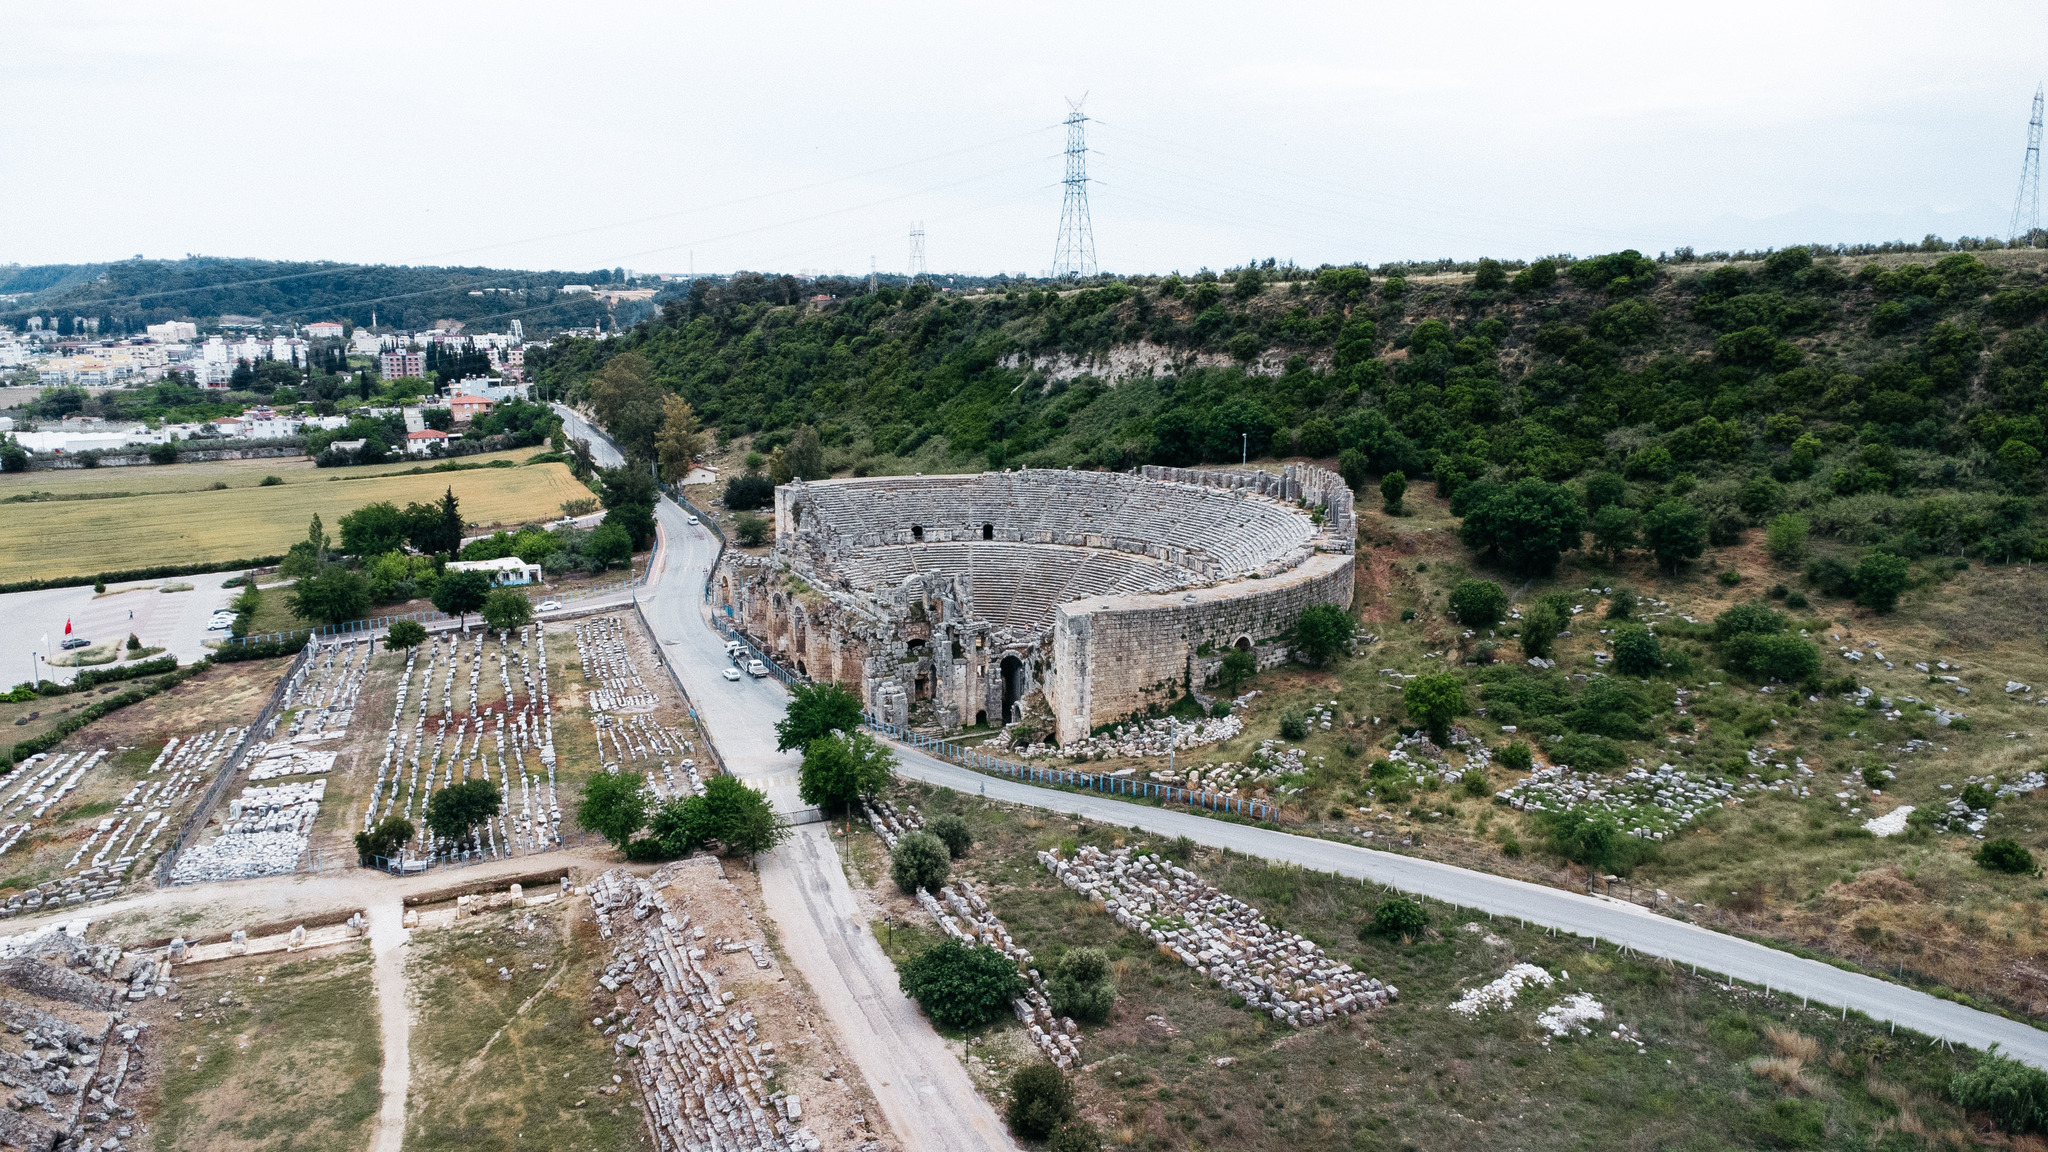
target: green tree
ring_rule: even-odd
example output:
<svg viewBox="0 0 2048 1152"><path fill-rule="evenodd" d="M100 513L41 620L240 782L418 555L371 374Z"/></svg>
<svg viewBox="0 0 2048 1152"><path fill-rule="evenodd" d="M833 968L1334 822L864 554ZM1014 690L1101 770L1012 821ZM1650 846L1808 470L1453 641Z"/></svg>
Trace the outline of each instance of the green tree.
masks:
<svg viewBox="0 0 2048 1152"><path fill-rule="evenodd" d="M1217 674L1218 684L1227 695L1237 696L1245 684L1257 673L1256 654L1249 649L1233 647L1224 657L1219 666Z"/></svg>
<svg viewBox="0 0 2048 1152"><path fill-rule="evenodd" d="M2017 875L2030 875L2037 871L2036 859L2031 852L2012 839L2002 838L1984 842L1973 858L1979 866L1991 871Z"/></svg>
<svg viewBox="0 0 2048 1152"><path fill-rule="evenodd" d="M0 470L9 473L24 473L30 470L30 455L11 434L0 436Z"/></svg>
<svg viewBox="0 0 2048 1152"><path fill-rule="evenodd" d="M950 854L945 844L931 832L919 831L901 837L891 852L891 878L904 895L913 895L921 889L937 892L950 876Z"/></svg>
<svg viewBox="0 0 2048 1152"><path fill-rule="evenodd" d="M623 526L610 522L608 517L606 522L600 524L585 542L582 551L583 558L598 572L630 562L633 546L631 535Z"/></svg>
<svg viewBox="0 0 2048 1152"><path fill-rule="evenodd" d="M1091 1023L1100 1023L1107 1020L1113 1007L1117 991L1107 956L1098 948L1084 947L1069 950L1053 964L1048 981L1049 1000L1055 1015Z"/></svg>
<svg viewBox="0 0 2048 1152"><path fill-rule="evenodd" d="M1508 605L1508 595L1497 582L1480 579L1466 579L1455 586L1448 601L1451 612L1460 624L1471 629L1491 628L1503 618Z"/></svg>
<svg viewBox="0 0 2048 1152"><path fill-rule="evenodd" d="M1032 1063L1018 1070L1009 1080L1010 1097L1005 1116L1014 1135L1025 1140L1045 1140L1060 1126L1075 1115L1075 1105L1071 1086L1057 1067L1048 1063Z"/></svg>
<svg viewBox="0 0 2048 1152"><path fill-rule="evenodd" d="M489 628L503 633L525 626L532 618L531 604L524 594L512 588L496 588L488 593L480 610Z"/></svg>
<svg viewBox="0 0 2048 1152"><path fill-rule="evenodd" d="M1296 651L1320 666L1348 648L1353 630L1351 618L1343 608L1334 604L1319 604L1306 607L1297 619L1293 632L1293 643Z"/></svg>
<svg viewBox="0 0 2048 1152"><path fill-rule="evenodd" d="M643 462L655 459L656 441L664 420L664 393L654 381L651 366L639 352L624 352L612 357L588 382L587 391L592 410L599 423L630 459Z"/></svg>
<svg viewBox="0 0 2048 1152"><path fill-rule="evenodd" d="M877 796L893 777L896 760L894 754L865 732L857 729L840 736L827 735L813 740L806 746L799 779L799 796L807 804L836 809L846 806L859 799L871 799Z"/></svg>
<svg viewBox="0 0 2048 1152"><path fill-rule="evenodd" d="M1523 611L1518 638L1526 655L1532 657L1548 657L1555 639L1570 626L1570 603L1557 595L1544 596Z"/></svg>
<svg viewBox="0 0 2048 1152"><path fill-rule="evenodd" d="M623 850L628 842L647 824L649 796L644 775L623 771L617 774L601 772L594 774L586 781L576 815L579 826L602 836L616 848Z"/></svg>
<svg viewBox="0 0 2048 1152"><path fill-rule="evenodd" d="M1564 551L1579 547L1585 517L1576 495L1566 487L1528 477L1507 485L1475 484L1460 492L1466 506L1460 536L1465 545L1517 573L1548 574Z"/></svg>
<svg viewBox="0 0 2048 1152"><path fill-rule="evenodd" d="M1507 276L1505 270L1499 261L1489 258L1481 258L1477 263L1472 285L1473 291L1486 292L1499 290L1507 285Z"/></svg>
<svg viewBox="0 0 2048 1152"><path fill-rule="evenodd" d="M1618 474L1603 471L1591 475L1585 480L1586 507L1589 513L1596 514L1605 507L1624 503L1626 498L1626 482Z"/></svg>
<svg viewBox="0 0 2048 1152"><path fill-rule="evenodd" d="M1404 497L1408 484L1406 474L1398 469L1384 474L1379 485L1382 498L1384 511L1388 514L1397 516L1402 514Z"/></svg>
<svg viewBox="0 0 2048 1152"><path fill-rule="evenodd" d="M1779 511L1784 501L1783 486L1769 476L1755 476L1745 482L1738 496L1738 505L1746 516L1754 523L1761 523Z"/></svg>
<svg viewBox="0 0 2048 1152"><path fill-rule="evenodd" d="M325 532L320 515L316 513L311 518L306 542L314 560L324 563L332 541Z"/></svg>
<svg viewBox="0 0 2048 1152"><path fill-rule="evenodd" d="M702 795L670 800L658 807L647 824L665 857L679 857L715 841L726 853L751 857L768 851L790 834L790 826L777 818L765 795L730 775L711 776Z"/></svg>
<svg viewBox="0 0 2048 1152"><path fill-rule="evenodd" d="M853 732L860 728L863 712L859 696L841 684L829 681L797 685L792 689L784 718L775 725L778 752L806 748L812 741L835 732Z"/></svg>
<svg viewBox="0 0 2048 1152"><path fill-rule="evenodd" d="M1591 532L1596 550L1605 555L1610 563L1618 563L1623 553L1640 543L1639 531L1641 518L1638 513L1617 503L1610 503L1601 507L1592 517Z"/></svg>
<svg viewBox="0 0 2048 1152"><path fill-rule="evenodd" d="M1467 705L1463 679L1454 672L1420 675L1406 682L1403 688L1403 704L1408 717L1419 726L1428 728L1437 743L1442 744L1447 741L1448 726L1455 717L1464 713Z"/></svg>
<svg viewBox="0 0 2048 1152"><path fill-rule="evenodd" d="M321 566L313 574L298 579L289 596L289 602L294 612L302 618L333 626L359 619L371 604L371 586L362 574L336 564Z"/></svg>
<svg viewBox="0 0 2048 1152"><path fill-rule="evenodd" d="M1774 517L1766 527L1766 548L1776 563L1795 568L1807 555L1810 524L1805 516L1787 512Z"/></svg>
<svg viewBox="0 0 2048 1152"><path fill-rule="evenodd" d="M1898 599L1908 586L1908 563L1904 558L1887 552L1871 552L1860 561L1854 572L1854 583L1857 601L1879 613L1889 613L1896 607Z"/></svg>
<svg viewBox="0 0 2048 1152"><path fill-rule="evenodd" d="M407 518L394 503L380 501L365 505L341 517L339 524L341 531L341 550L349 556L370 557L396 551L405 543L407 536Z"/></svg>
<svg viewBox="0 0 2048 1152"><path fill-rule="evenodd" d="M387 649L408 650L424 642L428 635L423 625L415 621L401 620L393 623L388 630L386 640Z"/></svg>
<svg viewBox="0 0 2048 1152"><path fill-rule="evenodd" d="M1651 508L1643 523L1643 542L1660 565L1675 574L1682 560L1698 558L1704 551L1707 535L1705 517L1698 509L1681 500L1666 500Z"/></svg>
<svg viewBox="0 0 2048 1152"><path fill-rule="evenodd" d="M785 460L790 479L815 480L829 478L829 472L825 469L821 441L816 429L808 425L802 425L796 429L785 448ZM788 480L778 480L779 484Z"/></svg>
<svg viewBox="0 0 2048 1152"><path fill-rule="evenodd" d="M946 938L899 966L899 984L903 992L918 1002L925 1014L941 1027L961 1029L977 1027L1009 1013L1012 1000L1023 995L1027 986L1014 961L986 945L970 946L958 940Z"/></svg>
<svg viewBox="0 0 2048 1152"><path fill-rule="evenodd" d="M1655 675L1663 670L1664 661L1658 639L1646 628L1639 625L1627 625L1615 630L1612 641L1615 671L1625 675L1646 677Z"/></svg>
<svg viewBox="0 0 2048 1152"><path fill-rule="evenodd" d="M371 867L375 858L388 859L397 856L399 852L416 834L416 827L408 820L396 815L386 817L370 830L356 833L354 838L360 866Z"/></svg>
<svg viewBox="0 0 2048 1152"><path fill-rule="evenodd" d="M475 828L498 815L501 809L501 797L496 784L485 778L474 778L439 790L429 799L426 812L426 825L437 836L459 842L469 841Z"/></svg>
<svg viewBox="0 0 2048 1152"><path fill-rule="evenodd" d="M1790 683L1802 683L1817 676L1821 666L1821 656L1817 647L1802 637L1785 633L1744 633L1732 637L1723 647L1725 662L1731 670L1755 680L1774 680Z"/></svg>
<svg viewBox="0 0 2048 1152"><path fill-rule="evenodd" d="M1370 473L1370 461L1364 453L1355 448L1344 448L1338 454L1338 471L1348 486L1356 493L1362 491ZM1405 491L1405 475L1402 483Z"/></svg>
<svg viewBox="0 0 2048 1152"><path fill-rule="evenodd" d="M465 529L465 523L460 512L458 499L453 495L451 486L444 490L432 528L422 536L419 531L424 527L417 518L409 516L409 529L413 547L426 554L454 555L460 550Z"/></svg>
<svg viewBox="0 0 2048 1152"><path fill-rule="evenodd" d="M758 547L765 544L772 530L772 521L752 513L743 512L736 515L734 519L735 533L741 544L747 547Z"/></svg>
<svg viewBox="0 0 2048 1152"><path fill-rule="evenodd" d="M656 441L656 451L662 479L672 485L683 480L689 471L691 460L702 451L703 438L697 427L694 411L688 401L678 396L667 396L663 402L663 420Z"/></svg>
<svg viewBox="0 0 2048 1152"><path fill-rule="evenodd" d="M933 819L928 823L927 830L945 844L950 856L957 859L966 855L973 843L973 836L965 818L955 813L947 813Z"/></svg>
<svg viewBox="0 0 2048 1152"><path fill-rule="evenodd" d="M488 573L472 570L445 572L436 584L431 597L432 602L441 612L458 616L459 624L466 629L466 615L482 608L492 588L492 581Z"/></svg>
<svg viewBox="0 0 2048 1152"><path fill-rule="evenodd" d="M1749 602L1732 606L1717 615L1712 623L1712 637L1718 643L1724 643L1741 634L1769 634L1783 632L1786 628L1786 618L1763 603Z"/></svg>

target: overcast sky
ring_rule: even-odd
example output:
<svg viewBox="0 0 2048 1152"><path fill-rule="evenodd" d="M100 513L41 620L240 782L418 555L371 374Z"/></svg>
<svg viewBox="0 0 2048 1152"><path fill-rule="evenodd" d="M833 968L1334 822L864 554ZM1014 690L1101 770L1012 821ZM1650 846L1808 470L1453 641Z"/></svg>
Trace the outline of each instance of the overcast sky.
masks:
<svg viewBox="0 0 2048 1152"><path fill-rule="evenodd" d="M547 4L0 3L0 263L210 255L565 269L850 271L904 269L909 228L922 220L933 271L1044 273L1051 264L1060 210L1065 99L1086 97L1093 224L1101 267L1120 273L1222 267L1271 256L1305 263L1721 247L2005 232L2021 165L2029 101L2044 72L2048 6L2036 3L1378 4Z"/></svg>

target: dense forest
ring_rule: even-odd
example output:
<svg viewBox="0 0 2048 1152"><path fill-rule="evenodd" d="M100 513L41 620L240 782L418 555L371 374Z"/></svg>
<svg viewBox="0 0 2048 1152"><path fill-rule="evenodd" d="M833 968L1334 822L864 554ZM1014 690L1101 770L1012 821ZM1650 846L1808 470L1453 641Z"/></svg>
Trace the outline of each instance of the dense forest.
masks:
<svg viewBox="0 0 2048 1152"><path fill-rule="evenodd" d="M380 326L425 329L440 319L460 320L477 328L503 328L510 319L521 319L529 332L594 325L601 317L609 329L653 309L645 302L612 308L592 295L561 295L556 290L565 283L601 286L624 281L624 269L571 272L538 272L469 267L416 267L193 257L176 261L136 260L100 265L0 266L0 294L30 294L0 307L0 323L21 330L28 315L55 315L65 331L77 316L99 319L99 334L139 333L144 325L169 320L241 315L278 323L341 320L367 327L374 311Z"/></svg>
<svg viewBox="0 0 2048 1152"><path fill-rule="evenodd" d="M1673 565L1745 528L1791 515L1802 531L1906 553L2029 557L2046 450L2048 254L2030 249L1853 255L1796 247L1741 261L1652 260L1632 251L1516 266L1484 259L1456 273L1248 266L1217 275L1111 278L1057 290L1021 286L969 294L890 286L817 305L768 276L699 285L617 340L567 340L529 361L542 381L573 394L604 373L640 376L686 400L723 441L749 433L764 453L813 428L828 473L1018 466L1124 468L1291 455L1338 459L1358 486L1388 471L1430 480L1467 520L1468 542L1509 568L1542 571L1612 504L1602 546L1648 546ZM1110 380L1083 370L1113 353L1146 355L1146 371ZM1512 539L1536 525L1536 543Z"/></svg>

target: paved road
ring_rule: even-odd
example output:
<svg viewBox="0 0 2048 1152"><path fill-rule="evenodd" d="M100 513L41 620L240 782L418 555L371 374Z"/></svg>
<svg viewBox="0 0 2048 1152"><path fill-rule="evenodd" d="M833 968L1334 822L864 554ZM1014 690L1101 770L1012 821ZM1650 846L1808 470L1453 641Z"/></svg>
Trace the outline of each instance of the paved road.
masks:
<svg viewBox="0 0 2048 1152"><path fill-rule="evenodd" d="M1569 892L1432 861L1212 819L1171 808L1155 808L1091 794L1065 793L971 771L898 745L902 776L1159 834L1188 837L1203 844L1387 885L1402 891L1452 903L1481 915L1489 913L1628 946L1636 951L1767 987L1778 993L1836 1007L1846 1007L1924 1034L1980 1048L1998 1043L2004 1053L2048 1069L2048 1033L2014 1021L1945 1001L1890 982L1851 972L1664 916L1627 902Z"/></svg>
<svg viewBox="0 0 2048 1152"><path fill-rule="evenodd" d="M830 838L828 823L802 825L791 839L766 858L761 871L763 897L781 929L783 944L833 1020L847 1056L861 1068L889 1125L906 1149L1014 1149L1002 1122L897 983L896 973L859 909Z"/></svg>
<svg viewBox="0 0 2048 1152"><path fill-rule="evenodd" d="M564 433L570 439L582 439L589 443L593 460L601 467L618 467L624 464L623 456L606 436L592 427L573 409L556 402L552 408L564 420Z"/></svg>

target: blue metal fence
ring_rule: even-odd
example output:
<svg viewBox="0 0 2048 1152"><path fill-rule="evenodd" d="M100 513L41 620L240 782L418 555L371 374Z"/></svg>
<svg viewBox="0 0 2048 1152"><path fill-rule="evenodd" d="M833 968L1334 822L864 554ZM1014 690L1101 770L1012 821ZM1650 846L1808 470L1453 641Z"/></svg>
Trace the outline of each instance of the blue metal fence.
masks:
<svg viewBox="0 0 2048 1152"><path fill-rule="evenodd" d="M1272 804L1130 777L1037 767L996 757L961 744L932 737L863 716L864 726L925 752L982 772L1012 777L1024 782L1076 788L1204 809L1261 820L1275 820L1277 811Z"/></svg>

